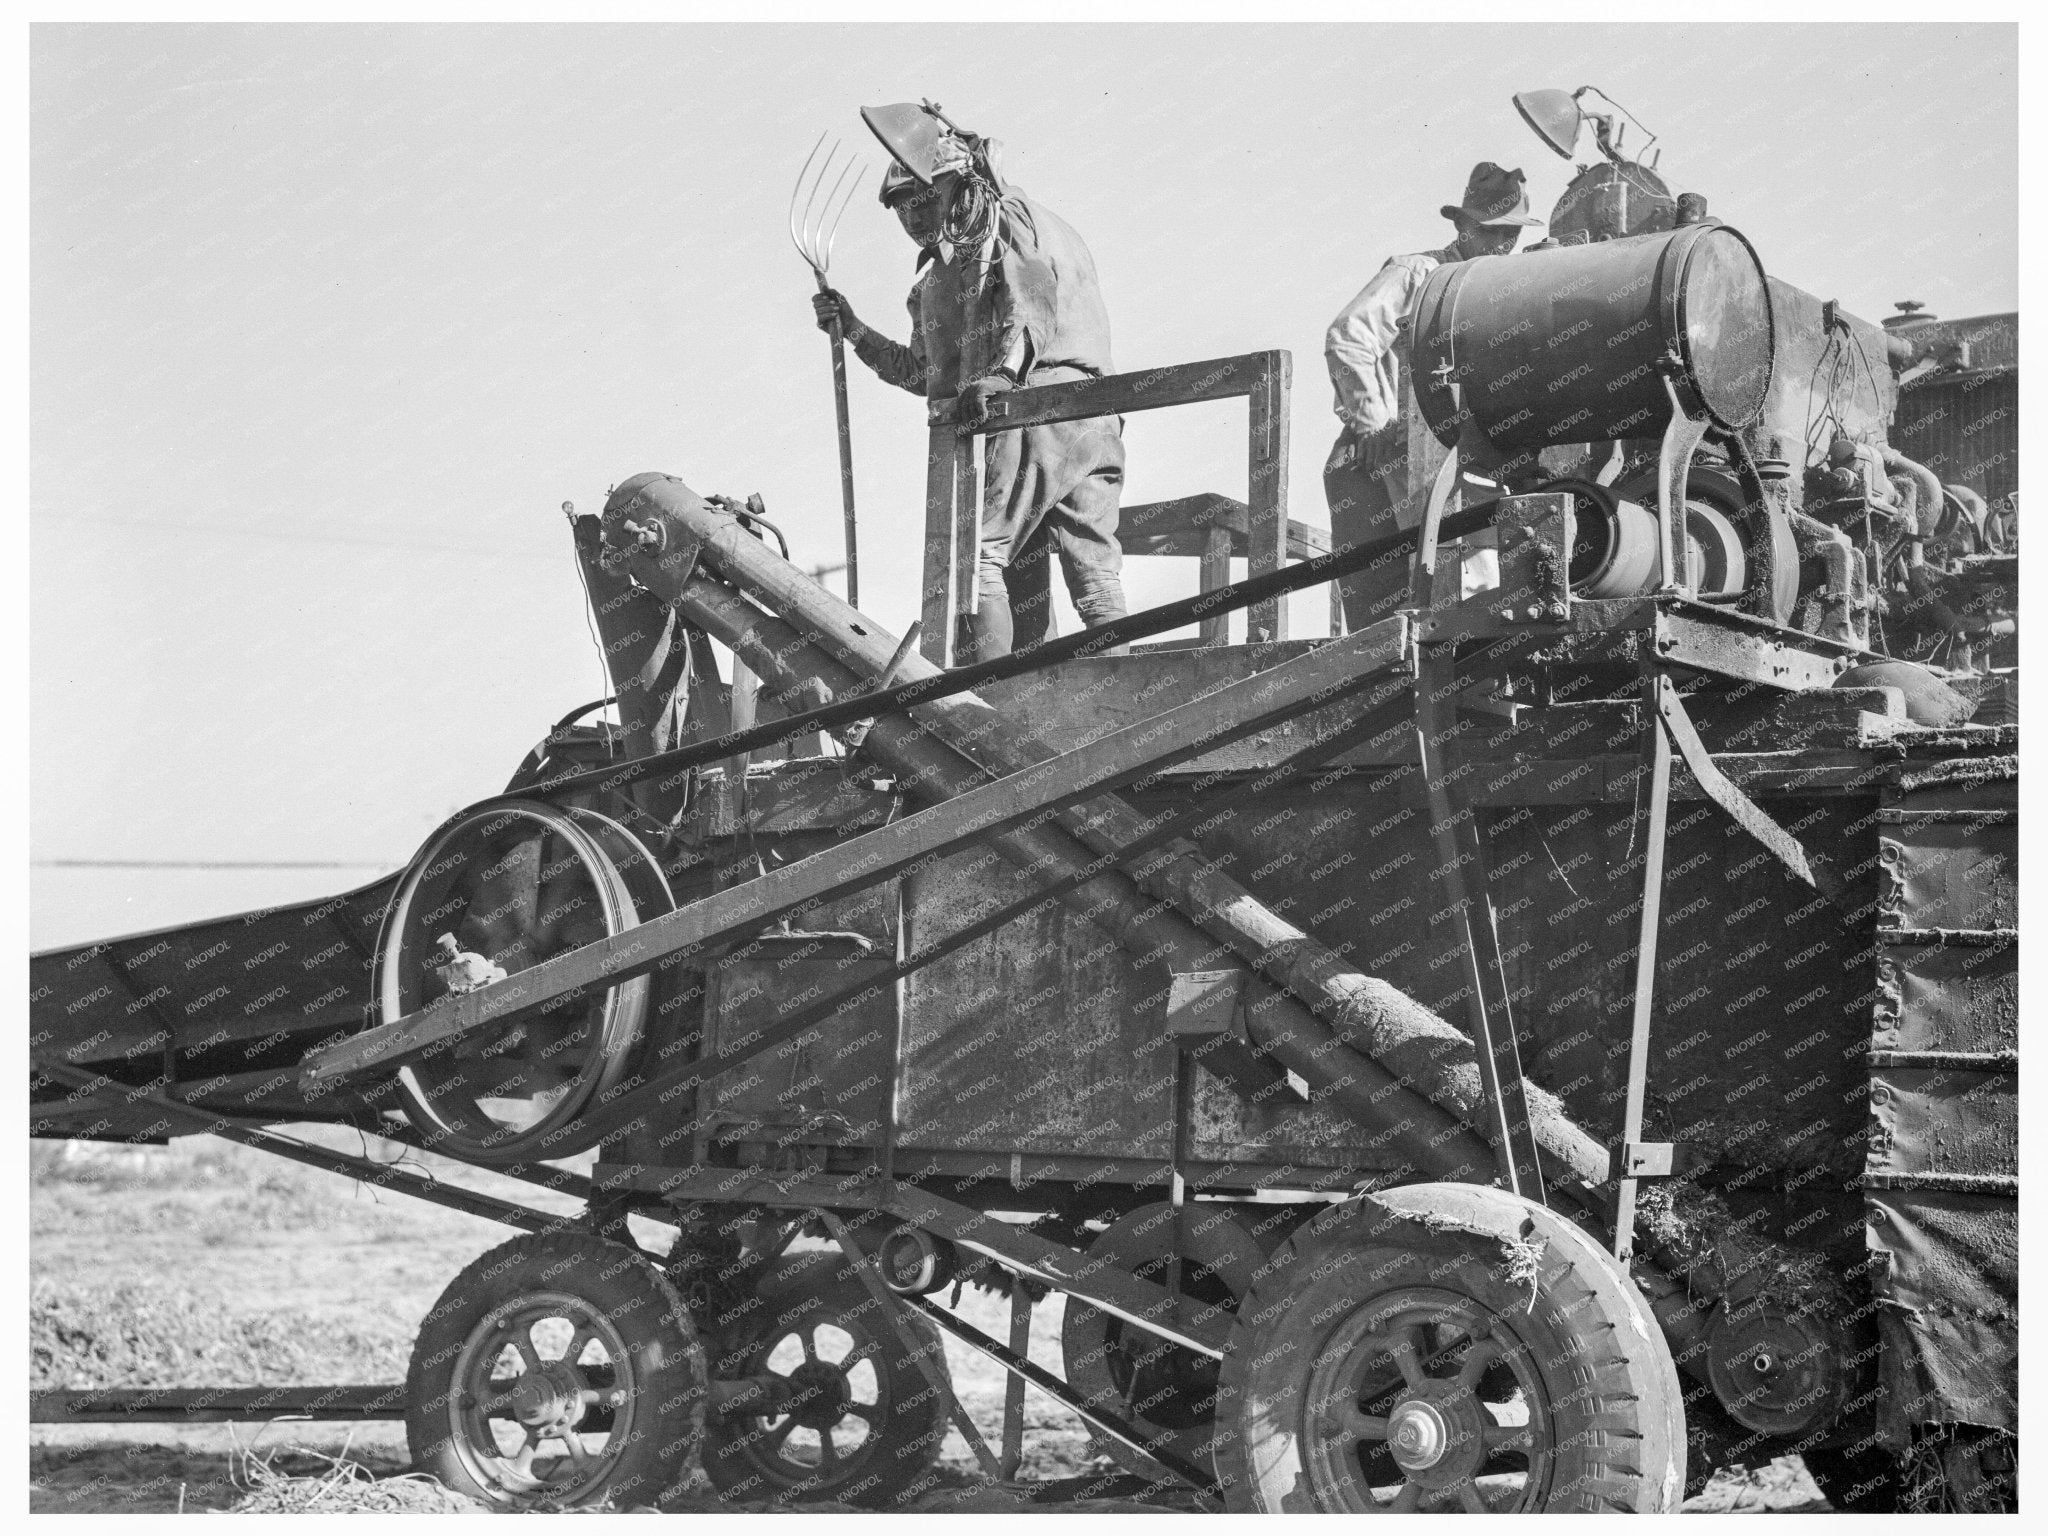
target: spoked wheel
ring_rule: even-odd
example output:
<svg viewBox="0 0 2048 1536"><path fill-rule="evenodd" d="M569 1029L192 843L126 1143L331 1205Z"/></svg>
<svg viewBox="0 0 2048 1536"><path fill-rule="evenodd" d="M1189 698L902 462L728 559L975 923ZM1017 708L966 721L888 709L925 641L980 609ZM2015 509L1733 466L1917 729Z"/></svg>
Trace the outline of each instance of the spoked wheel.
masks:
<svg viewBox="0 0 2048 1536"><path fill-rule="evenodd" d="M445 826L418 855L392 900L379 941L376 995L385 1021L415 1012L448 995L456 986L437 964L436 945L442 935L510 975L663 914L675 905L661 870L642 845L619 824L593 811L511 800L469 810ZM407 1114L435 1149L467 1161L502 1165L585 1150L569 1128L592 1099L630 1074L645 1029L651 981L641 976L562 1004L512 1016L502 1025L459 1038L398 1074Z"/></svg>
<svg viewBox="0 0 2048 1536"><path fill-rule="evenodd" d="M1576 1226L1533 1202L1479 1186L1424 1184L1332 1208L1289 1241L1241 1305L1219 1395L1218 1466L1227 1501L1237 1510L1472 1513L1676 1509L1683 1497L1685 1444L1682 1400L1672 1359L1650 1311L1617 1263Z"/></svg>
<svg viewBox="0 0 2048 1536"><path fill-rule="evenodd" d="M629 1249L576 1233L519 1238L475 1260L445 1291L420 1331L407 1378L407 1432L415 1464L451 1488L503 1508L652 1503L679 1481L697 1436L707 1374L684 1306L652 1266Z"/></svg>
<svg viewBox="0 0 2048 1536"><path fill-rule="evenodd" d="M1218 1377L1218 1364L1070 1297L1063 1320L1062 1349L1067 1383L1089 1404L1133 1424L1165 1448L1204 1468L1210 1467ZM1085 1251L1084 1274L1103 1264L1165 1285L1176 1240L1183 1254L1179 1285L1190 1315L1216 1308L1231 1312L1251 1284L1264 1255L1248 1227L1222 1206L1210 1204L1184 1206L1178 1239L1172 1206L1159 1202L1128 1213L1095 1238ZM1098 1437L1099 1447L1128 1471L1155 1476L1154 1468L1116 1440Z"/></svg>
<svg viewBox="0 0 2048 1536"><path fill-rule="evenodd" d="M951 1409L950 1393L935 1390L859 1279L834 1275L839 1257L799 1291L767 1299L765 1325L740 1347L720 1352L719 1377L771 1378L772 1398L758 1409L707 1417L704 1469L721 1496L734 1502L835 1500L871 1506L888 1504L910 1489L937 1458ZM943 1345L929 1323L913 1315L908 1319L921 1348L944 1369Z"/></svg>

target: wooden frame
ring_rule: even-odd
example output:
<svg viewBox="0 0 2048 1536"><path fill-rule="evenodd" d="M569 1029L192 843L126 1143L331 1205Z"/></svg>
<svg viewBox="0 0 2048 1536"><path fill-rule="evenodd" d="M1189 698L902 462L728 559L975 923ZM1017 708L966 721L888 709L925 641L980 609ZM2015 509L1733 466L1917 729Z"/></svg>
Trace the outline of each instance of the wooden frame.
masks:
<svg viewBox="0 0 2048 1536"><path fill-rule="evenodd" d="M957 665L958 619L974 612L979 535L980 467L979 436L1031 426L1239 397L1248 400L1248 481L1245 534L1249 576L1278 570L1288 556L1288 477L1290 352L1275 350L1136 372L1023 388L991 400L988 420L971 428L955 424L951 399L931 402L922 614L924 655L941 668ZM1247 636L1254 640L1286 639L1285 604L1278 599L1254 605L1247 614ZM1228 552L1219 535L1208 540L1201 552L1203 584L1227 584ZM1217 643L1211 632L1214 621L1204 627L1205 643Z"/></svg>

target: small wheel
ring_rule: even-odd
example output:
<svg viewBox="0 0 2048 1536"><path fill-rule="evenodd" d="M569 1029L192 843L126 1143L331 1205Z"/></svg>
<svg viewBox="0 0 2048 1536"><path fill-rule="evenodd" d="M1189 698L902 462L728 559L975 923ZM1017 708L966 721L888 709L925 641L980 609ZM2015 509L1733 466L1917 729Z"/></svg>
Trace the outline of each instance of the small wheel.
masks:
<svg viewBox="0 0 2048 1536"><path fill-rule="evenodd" d="M1273 1258L1240 1309L1219 1395L1218 1468L1229 1507L1245 1511L1469 1512L1677 1510L1683 1496L1685 1449L1683 1403L1672 1358L1650 1311L1617 1263L1577 1226L1536 1204L1498 1190L1470 1185L1420 1185L1334 1207L1301 1231Z"/></svg>
<svg viewBox="0 0 2048 1536"><path fill-rule="evenodd" d="M719 1496L737 1503L837 1501L883 1507L905 1493L936 1460L951 1413L951 1392L935 1390L859 1278L839 1272L843 1261L833 1252L796 1290L764 1296L759 1323L744 1341L719 1351L717 1374L721 1379L774 1377L779 1400L760 1413L707 1414L704 1467ZM929 1322L913 1314L907 1318L923 1352L944 1370L943 1344Z"/></svg>
<svg viewBox="0 0 2048 1536"><path fill-rule="evenodd" d="M1127 1421L1173 1452L1199 1466L1210 1467L1218 1376L1218 1363L1172 1344L1070 1297L1063 1321L1062 1351L1067 1383L1084 1401ZM1255 1237L1226 1205L1200 1204L1183 1207L1181 1293L1190 1300L1190 1313L1216 1307L1233 1312L1265 1257ZM1164 1285L1176 1239L1173 1207L1163 1202L1134 1209L1104 1231L1086 1248L1083 1275L1105 1265ZM1117 1441L1098 1436L1099 1447L1126 1470L1149 1478L1156 1470Z"/></svg>
<svg viewBox="0 0 2048 1536"><path fill-rule="evenodd" d="M650 1505L679 1482L700 1433L707 1373L688 1312L658 1271L636 1252L580 1232L518 1238L478 1258L452 1282L427 1316L416 1341L407 1378L406 1425L414 1465L461 1493L499 1508Z"/></svg>

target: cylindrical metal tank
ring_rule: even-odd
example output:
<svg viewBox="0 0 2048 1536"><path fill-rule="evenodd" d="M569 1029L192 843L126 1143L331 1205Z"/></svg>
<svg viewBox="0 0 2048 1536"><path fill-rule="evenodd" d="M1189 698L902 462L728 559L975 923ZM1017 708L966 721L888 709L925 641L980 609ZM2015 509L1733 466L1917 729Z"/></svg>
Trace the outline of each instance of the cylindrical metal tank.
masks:
<svg viewBox="0 0 2048 1536"><path fill-rule="evenodd" d="M1775 352L1773 313L1763 267L1746 238L1725 225L1709 222L1624 239L1446 264L1431 274L1420 296L1413 325L1411 359L1417 404L1439 440L1453 446L1468 418L1497 450L1520 452L1557 444L1659 435L1670 414L1663 381L1668 371L1686 408L1729 430L1753 424L1764 408Z"/></svg>

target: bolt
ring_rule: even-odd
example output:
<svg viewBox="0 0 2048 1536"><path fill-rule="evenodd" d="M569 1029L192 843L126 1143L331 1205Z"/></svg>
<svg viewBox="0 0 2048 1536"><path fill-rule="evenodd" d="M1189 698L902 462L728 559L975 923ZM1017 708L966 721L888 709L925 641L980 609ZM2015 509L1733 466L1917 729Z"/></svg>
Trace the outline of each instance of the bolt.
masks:
<svg viewBox="0 0 2048 1536"><path fill-rule="evenodd" d="M609 1406L616 1408L624 1405L627 1400L627 1393L622 1389L615 1389L606 1396L606 1401Z"/></svg>
<svg viewBox="0 0 2048 1536"><path fill-rule="evenodd" d="M1775 1367L1775 1361L1772 1355L1766 1350L1758 1350L1752 1361L1752 1369L1760 1375L1769 1373Z"/></svg>
<svg viewBox="0 0 2048 1536"><path fill-rule="evenodd" d="M476 1395L472 1392L465 1392L460 1395L459 1404L464 1410L476 1408L477 1404Z"/></svg>

